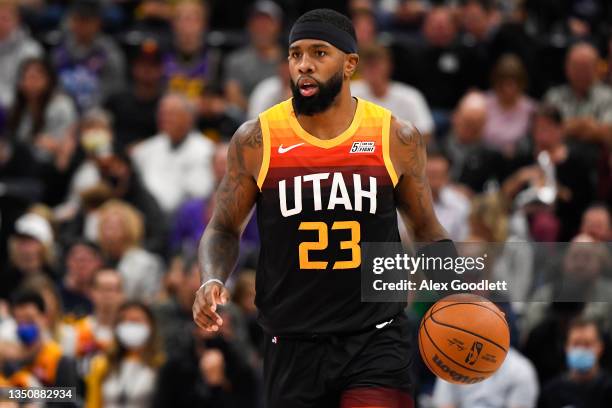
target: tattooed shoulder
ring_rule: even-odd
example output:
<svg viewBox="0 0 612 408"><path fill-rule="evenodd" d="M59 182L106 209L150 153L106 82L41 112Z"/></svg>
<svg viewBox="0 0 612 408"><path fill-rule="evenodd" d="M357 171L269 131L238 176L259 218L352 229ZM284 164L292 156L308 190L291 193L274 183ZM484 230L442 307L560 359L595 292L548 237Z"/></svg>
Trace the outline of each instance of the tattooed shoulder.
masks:
<svg viewBox="0 0 612 408"><path fill-rule="evenodd" d="M395 119L395 132L397 137L400 142L406 145L413 146L423 147L426 144L422 135L415 126L408 122L405 122L399 119Z"/></svg>
<svg viewBox="0 0 612 408"><path fill-rule="evenodd" d="M391 155L401 175L420 178L423 177L426 158L426 144L424 138L415 126L410 123L394 118L392 130L394 135L392 145Z"/></svg>
<svg viewBox="0 0 612 408"><path fill-rule="evenodd" d="M230 143L228 155L228 176L235 177L237 173L248 173L254 176L260 164L261 158L261 150L263 144L261 127L258 119L254 119L246 122L235 132Z"/></svg>
<svg viewBox="0 0 612 408"><path fill-rule="evenodd" d="M262 146L262 133L260 124L259 119L252 119L242 124L235 134L235 139L241 146L253 148L258 148Z"/></svg>

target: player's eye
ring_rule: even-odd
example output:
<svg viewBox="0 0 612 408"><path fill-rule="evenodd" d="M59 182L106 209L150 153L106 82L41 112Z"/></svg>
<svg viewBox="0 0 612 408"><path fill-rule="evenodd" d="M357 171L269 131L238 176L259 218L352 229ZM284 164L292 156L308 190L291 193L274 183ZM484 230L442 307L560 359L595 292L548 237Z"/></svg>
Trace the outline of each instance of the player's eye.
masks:
<svg viewBox="0 0 612 408"><path fill-rule="evenodd" d="M317 51L316 52L316 56L319 57L323 57L327 55L326 51L319 50Z"/></svg>
<svg viewBox="0 0 612 408"><path fill-rule="evenodd" d="M296 59L300 57L300 53L298 52L291 52L290 54L290 58Z"/></svg>

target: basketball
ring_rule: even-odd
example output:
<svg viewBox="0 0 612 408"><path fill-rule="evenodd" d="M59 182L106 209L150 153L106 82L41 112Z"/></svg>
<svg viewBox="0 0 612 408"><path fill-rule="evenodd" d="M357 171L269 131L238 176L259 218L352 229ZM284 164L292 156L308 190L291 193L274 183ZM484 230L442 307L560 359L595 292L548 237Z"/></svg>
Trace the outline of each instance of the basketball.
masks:
<svg viewBox="0 0 612 408"><path fill-rule="evenodd" d="M491 376L501 366L508 352L510 339L509 328L503 312L493 303L482 297L470 294L456 294L445 297L434 304L424 315L419 330L419 347L422 359L430 370L437 376L446 381L457 384L474 384L482 381Z"/></svg>

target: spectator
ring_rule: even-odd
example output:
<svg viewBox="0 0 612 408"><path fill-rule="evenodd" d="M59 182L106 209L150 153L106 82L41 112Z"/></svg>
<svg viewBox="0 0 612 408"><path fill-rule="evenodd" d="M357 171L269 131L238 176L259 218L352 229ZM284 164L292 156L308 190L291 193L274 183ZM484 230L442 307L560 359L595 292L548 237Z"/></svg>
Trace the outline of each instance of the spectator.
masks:
<svg viewBox="0 0 612 408"><path fill-rule="evenodd" d="M484 140L488 146L499 151L508 157L513 157L517 148L517 144L527 136L530 128L532 117L535 111L535 102L524 94L527 84L527 76L524 66L517 56L510 54L505 54L498 60L491 76L492 91L487 92L487 119L484 131Z"/></svg>
<svg viewBox="0 0 612 408"><path fill-rule="evenodd" d="M172 21L173 41L173 50L164 56L164 78L169 92L183 94L195 105L194 112L194 120L198 128L206 131L213 140L229 139L244 119L244 114L242 110L232 105L227 103L224 90L220 80L221 56L220 50L207 45L207 35L209 10L208 3L195 0L179 0L174 7L174 16ZM233 8L240 9L237 5L233 3ZM219 4L224 9L225 5Z"/></svg>
<svg viewBox="0 0 612 408"><path fill-rule="evenodd" d="M491 276L487 277L507 282L508 291L502 294L506 300L516 302L511 304L513 309L518 312L522 310L524 306L521 302L526 300L533 286L534 274L534 248L523 239L515 234L511 227L511 220L508 212L507 203L499 192L478 195L472 200L469 221L470 234L467 239L468 242L484 242L497 244L491 246L492 252L488 260L490 264Z"/></svg>
<svg viewBox="0 0 612 408"><path fill-rule="evenodd" d="M78 240L67 247L67 253L65 263L66 268L59 288L62 300L63 309L65 314L76 318L85 316L92 312L91 294L94 278L97 271L103 267L103 260L100 248L95 243L85 240Z"/></svg>
<svg viewBox="0 0 612 408"><path fill-rule="evenodd" d="M496 23L499 17L495 9L494 1L490 0L461 0L461 6L460 15L463 32L463 42L484 42L490 37L491 33L495 28Z"/></svg>
<svg viewBox="0 0 612 408"><path fill-rule="evenodd" d="M582 221L580 229L581 234L586 234L598 242L608 242L612 240L612 224L610 212L606 206L602 204L593 204L582 214Z"/></svg>
<svg viewBox="0 0 612 408"><path fill-rule="evenodd" d="M433 152L428 154L426 173L432 193L435 214L453 241L462 241L466 239L469 231L468 218L470 210L470 202L465 196L451 185L449 179L449 172L450 164L448 158L441 154Z"/></svg>
<svg viewBox="0 0 612 408"><path fill-rule="evenodd" d="M18 75L18 68L25 59L32 57L40 57L42 54L42 50L38 43L31 39L24 29L21 28L18 7L20 2L16 0L0 0L0 107L10 107L13 102L13 91Z"/></svg>
<svg viewBox="0 0 612 408"><path fill-rule="evenodd" d="M86 404L88 408L113 407L121 407L146 408L152 406L157 372L163 361L163 355L159 344L156 323L150 309L144 304L137 302L127 302L119 309L117 322L114 327L116 341L110 351L93 359L90 371L86 379L87 391Z"/></svg>
<svg viewBox="0 0 612 408"><path fill-rule="evenodd" d="M457 29L451 9L446 6L435 6L426 16L422 28L423 42L414 44L410 42L397 44L395 48L396 78L401 81L415 86L423 93L432 112L436 129L441 137L445 136L448 131L450 123L450 113L465 93L475 82L473 78L474 72L473 62L467 50L457 43Z"/></svg>
<svg viewBox="0 0 612 408"><path fill-rule="evenodd" d="M254 374L238 351L220 335L207 333L202 329L196 328L191 338L191 347L181 355L170 359L160 370L153 408L160 408L171 406L177 408L199 406L204 406L212 408L237 408L257 406Z"/></svg>
<svg viewBox="0 0 612 408"><path fill-rule="evenodd" d="M538 395L538 386L536 372L531 362L518 351L511 347L501 367L489 378L485 382L469 385L460 385L449 383L439 379L436 380L433 399L436 408L458 408L462 407L479 408L535 408Z"/></svg>
<svg viewBox="0 0 612 408"><path fill-rule="evenodd" d="M109 186L110 197L107 194L106 198L116 197L129 203L142 213L145 221L145 234L143 244L144 248L155 253L165 256L166 252L165 243L167 239L167 223L163 212L157 201L147 189L129 158L118 155L112 155L108 157L98 158L95 163L103 181L98 185L104 192L105 186ZM96 194L96 186L92 189L82 193L88 208L95 208ZM91 222L95 222L95 216Z"/></svg>
<svg viewBox="0 0 612 408"><path fill-rule="evenodd" d="M567 333L567 329L571 321L579 317L584 312L584 302L552 302L546 306L546 311L544 319L539 323L535 327L531 328L524 324L523 352L535 366L537 371L540 386L561 374L565 369L565 338Z"/></svg>
<svg viewBox="0 0 612 408"><path fill-rule="evenodd" d="M135 10L134 21L131 27L134 33L142 34L146 38L150 38L159 43L163 49L170 47L172 34L171 29L171 22L173 14L173 3L162 0L144 0L140 2Z"/></svg>
<svg viewBox="0 0 612 408"><path fill-rule="evenodd" d="M138 299L150 302L154 299L159 290L162 272L162 264L157 257L141 247L144 226L142 216L130 205L117 200L110 200L99 209L99 245L110 263L116 266L122 277L124 290L127 298L131 300Z"/></svg>
<svg viewBox="0 0 612 408"><path fill-rule="evenodd" d="M352 9L351 17L355 31L356 36L359 49L370 46L374 46L377 42L378 32L376 17L370 8L363 7L359 7L353 10Z"/></svg>
<svg viewBox="0 0 612 408"><path fill-rule="evenodd" d="M178 211L174 220L170 237L170 246L173 252L194 255L196 254L200 239L211 217L214 210L214 192L211 197L194 199L183 204ZM241 258L248 257L250 253L256 249L259 242L259 238L256 223L256 217L252 216L245 228L241 237L242 241L240 250L242 254ZM219 144L216 148L213 158L213 169L215 188L218 186L225 174L227 162L228 144Z"/></svg>
<svg viewBox="0 0 612 408"><path fill-rule="evenodd" d="M62 86L76 101L79 111L83 112L100 105L108 96L121 90L124 85L125 64L124 57L113 41L101 32L101 14L102 8L99 0L77 0L72 5L69 12L67 24L68 29L61 43L52 50L51 56Z"/></svg>
<svg viewBox="0 0 612 408"><path fill-rule="evenodd" d="M554 211L558 220L563 220L558 240L567 241L574 237L579 227L580 221L580 216L592 201L594 197L594 170L579 151L565 142L560 113L555 107L544 105L537 110L534 120L533 132L534 152L527 155L516 155L514 167L518 167L519 162L524 165L503 184L503 190L507 196L513 199L517 193L527 184L533 186L532 191L537 193L541 187L554 186L553 194L547 200L547 204L554 204ZM554 166L554 179L551 171L543 169ZM533 165L534 161L539 164Z"/></svg>
<svg viewBox="0 0 612 408"><path fill-rule="evenodd" d="M92 241L97 241L97 209L105 201L111 198L116 198L128 202L142 212L145 219L145 234L144 247L148 250L164 255L166 251L165 245L167 241L166 232L167 225L160 206L147 189L128 158L114 152L114 139L108 114L101 110L97 109L87 113L81 121L81 134L80 143L86 155L85 159L77 169L71 181L67 200L58 212L64 221L69 220L64 225L63 232L67 241L77 239L83 236Z"/></svg>
<svg viewBox="0 0 612 408"><path fill-rule="evenodd" d="M249 98L247 115L248 119L252 119L257 118L260 113L277 104L291 97L290 80L289 76L288 61L284 59L279 62L277 67L277 71L275 75L264 80L255 86Z"/></svg>
<svg viewBox="0 0 612 408"><path fill-rule="evenodd" d="M66 146L72 143L72 133L77 120L77 114L72 100L56 88L56 78L52 68L46 61L40 58L30 58L24 60L19 70L13 108L9 117L8 131L10 135L25 144L33 146L36 157L41 161L46 161L71 152L64 152L72 146Z"/></svg>
<svg viewBox="0 0 612 408"><path fill-rule="evenodd" d="M204 133L210 139L216 142L221 141L229 141L235 132L244 121L244 111L227 102L224 88L218 83L209 83L202 94L197 106L197 114L198 112L196 127Z"/></svg>
<svg viewBox="0 0 612 408"><path fill-rule="evenodd" d="M207 84L214 82L218 74L219 57L215 51L206 48L206 32L208 20L208 8L205 3L195 0L179 0L174 7L174 14L172 22L173 34L173 50L165 55L163 64L164 76L169 91L181 93L194 101L200 98Z"/></svg>
<svg viewBox="0 0 612 408"><path fill-rule="evenodd" d="M565 70L568 83L550 89L544 96L544 101L560 109L564 122L564 130L567 135L588 142L599 142L608 140L612 131L612 111L610 107L612 103L612 88L598 81L597 76L597 67L599 55L595 47L586 43L578 43L569 49L566 59Z"/></svg>
<svg viewBox="0 0 612 408"><path fill-rule="evenodd" d="M65 353L76 358L78 363L79 372L81 376L85 376L88 371L92 358L102 352L110 351L113 341L113 326L118 316L118 311L124 300L124 296L121 277L118 271L111 269L100 269L94 276L90 297L93 304L93 313L73 322L63 330L61 346Z"/></svg>
<svg viewBox="0 0 612 408"><path fill-rule="evenodd" d="M388 50L381 46L374 45L360 49L360 56L362 81L352 81L351 86L352 95L365 99L380 105L392 111L397 118L410 122L428 139L433 133L433 120L426 102L422 94L416 88L391 80L392 66L391 56Z"/></svg>
<svg viewBox="0 0 612 408"><path fill-rule="evenodd" d="M12 314L17 326L17 335L23 347L23 353L18 361L13 362L17 367L9 378L11 386L26 387L75 387L78 381L74 361L64 355L59 345L49 337L49 323L45 317L45 303L38 293L30 291L15 292L11 305Z"/></svg>
<svg viewBox="0 0 612 408"><path fill-rule="evenodd" d="M101 176L92 159L97 156L107 156L111 154L113 150L113 135L111 131L111 119L108 113L100 109L95 108L88 111L83 114L79 125L79 143L81 148L85 154L85 158L79 163L70 180L65 204L60 213L63 218L72 218L74 214L82 205L80 196L83 191L96 185L101 180Z"/></svg>
<svg viewBox="0 0 612 408"><path fill-rule="evenodd" d="M525 318L526 329L530 330L544 319L550 303L554 301L565 302L586 302L584 312L585 316L599 318L606 328L612 327L612 311L610 305L604 301L612 297L612 281L603 276L604 269L609 261L609 254L604 244L595 242L589 236L577 236L567 247L562 259L561 272L552 276L552 281L544 284L536 290L530 300Z"/></svg>
<svg viewBox="0 0 612 408"><path fill-rule="evenodd" d="M540 95L553 84L559 83L555 75L559 69L555 65L555 74L548 71L548 66L557 64L555 59L548 60L546 52L541 53L541 44L534 38L535 34L529 24L529 17L525 10L525 2L512 2L507 4L510 8L493 34L491 41L488 48L489 52L488 59L495 64L504 54L513 54L519 57L521 61L525 66L529 80L529 94L533 96Z"/></svg>
<svg viewBox="0 0 612 408"><path fill-rule="evenodd" d="M250 41L249 45L232 53L227 57L225 71L225 91L228 102L246 111L248 98L257 84L267 78L274 76L279 62L283 55L279 42L282 25L282 12L279 6L271 0L258 0L254 5L247 23Z"/></svg>
<svg viewBox="0 0 612 408"><path fill-rule="evenodd" d="M568 330L565 349L566 355L567 372L547 383L543 389L538 404L538 408L560 408L568 406L590 408L601 408L608 407L612 398L612 376L600 368L598 361L604 350L602 333L596 321L588 319L578 319L571 323Z"/></svg>
<svg viewBox="0 0 612 408"><path fill-rule="evenodd" d="M15 223L15 231L9 242L9 259L4 268L2 282L0 286L1 298L7 299L26 278L38 275L55 276L52 268L54 260L54 238L52 229L48 221L40 215L30 212L21 216Z"/></svg>
<svg viewBox="0 0 612 408"><path fill-rule="evenodd" d="M483 140L483 133L488 114L485 96L481 93L473 92L465 95L454 112L452 121L453 125L451 134L447 139L445 149L451 163L451 179L467 187L469 193L479 193L490 187L490 183L498 183L502 181L505 175L506 165L501 154L486 147Z"/></svg>
<svg viewBox="0 0 612 408"><path fill-rule="evenodd" d="M179 94L168 94L162 98L159 108L158 119L159 133L134 148L132 152L132 159L137 170L142 177L146 186L159 203L166 214L170 217L180 205L188 199L198 197L207 197L211 192L214 181L211 170L211 164L214 147L213 143L201 134L193 130L194 114L191 103L183 96Z"/></svg>
<svg viewBox="0 0 612 408"><path fill-rule="evenodd" d="M61 345L65 326L63 322L64 314L59 290L56 282L47 276L43 275L35 275L37 276L28 277L18 289L20 291L32 291L37 293L42 297L45 304L45 310L44 315L47 325L48 331L46 335Z"/></svg>
<svg viewBox="0 0 612 408"><path fill-rule="evenodd" d="M448 4L450 2L441 1L433 3L431 2L425 2L418 0L407 0L405 1L397 0L382 2L381 6L389 12L393 13L392 18L394 28L398 31L413 34L421 26L429 11L431 6L435 6Z"/></svg>
<svg viewBox="0 0 612 408"><path fill-rule="evenodd" d="M507 209L505 208L503 199L497 193L489 193L476 196L472 200L469 217L469 226L470 230L469 241L481 242L498 243L505 242L508 236L508 218Z"/></svg>
<svg viewBox="0 0 612 408"><path fill-rule="evenodd" d="M488 75L491 69L490 51L490 47L499 22L499 16L494 8L492 0L462 0L459 10L459 18L461 21L462 32L460 38L460 43L468 49L471 55L478 63L471 66L478 71L473 73L476 81L476 85L481 89L485 89L487 86Z"/></svg>
<svg viewBox="0 0 612 408"><path fill-rule="evenodd" d="M122 153L134 144L151 136L156 132L155 114L162 92L162 55L157 43L152 40L145 40L137 48L132 59L130 67L132 80L129 89L123 89L118 93L110 96L105 105L113 118L113 128L115 136L115 142L118 152Z"/></svg>

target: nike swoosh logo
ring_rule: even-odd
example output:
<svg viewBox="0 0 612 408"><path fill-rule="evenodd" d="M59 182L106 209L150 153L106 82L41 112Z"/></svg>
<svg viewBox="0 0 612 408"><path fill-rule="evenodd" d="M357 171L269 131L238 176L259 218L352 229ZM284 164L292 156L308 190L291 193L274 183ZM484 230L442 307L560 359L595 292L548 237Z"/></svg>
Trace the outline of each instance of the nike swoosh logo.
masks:
<svg viewBox="0 0 612 408"><path fill-rule="evenodd" d="M381 329L386 326L393 322L393 319L390 320L376 325L374 326L378 329Z"/></svg>
<svg viewBox="0 0 612 408"><path fill-rule="evenodd" d="M281 154L285 153L291 150L304 144L305 143L299 143L287 147L283 147L282 144L278 147L278 153Z"/></svg>

